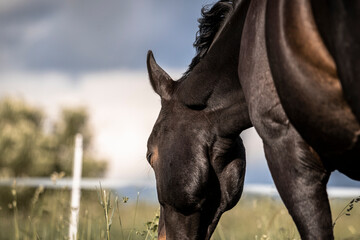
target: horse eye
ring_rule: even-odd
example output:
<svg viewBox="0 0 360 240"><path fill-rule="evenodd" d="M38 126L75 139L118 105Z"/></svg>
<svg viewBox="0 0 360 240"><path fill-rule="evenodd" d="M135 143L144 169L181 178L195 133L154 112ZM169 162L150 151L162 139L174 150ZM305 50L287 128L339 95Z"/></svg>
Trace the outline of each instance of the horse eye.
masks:
<svg viewBox="0 0 360 240"><path fill-rule="evenodd" d="M198 104L194 105L187 105L187 107L193 110L199 111L203 110L207 107L206 104Z"/></svg>
<svg viewBox="0 0 360 240"><path fill-rule="evenodd" d="M152 152L148 153L146 157L148 162L151 164L151 159L152 153L150 153Z"/></svg>

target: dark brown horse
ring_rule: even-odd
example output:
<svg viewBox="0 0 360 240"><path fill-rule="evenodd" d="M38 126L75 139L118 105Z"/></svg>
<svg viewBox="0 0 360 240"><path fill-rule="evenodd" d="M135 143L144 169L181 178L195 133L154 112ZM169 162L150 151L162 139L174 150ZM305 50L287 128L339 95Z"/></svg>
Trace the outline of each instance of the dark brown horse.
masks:
<svg viewBox="0 0 360 240"><path fill-rule="evenodd" d="M162 108L148 142L147 159L155 171L159 201L161 205L159 229L159 239L210 239L222 213L232 208L238 201L242 192L245 170L245 150L239 135L243 130L254 126L263 141L267 161L276 186L303 239L333 239L332 222L326 187L331 172L336 169L356 180L360 180L360 32L358 28L360 21L360 1L284 0L251 0L237 1L221 0L209 8L203 9L195 45L197 53L184 77L174 82L169 75L156 64L152 52L148 52L147 65L151 84L156 93L160 94Z"/></svg>

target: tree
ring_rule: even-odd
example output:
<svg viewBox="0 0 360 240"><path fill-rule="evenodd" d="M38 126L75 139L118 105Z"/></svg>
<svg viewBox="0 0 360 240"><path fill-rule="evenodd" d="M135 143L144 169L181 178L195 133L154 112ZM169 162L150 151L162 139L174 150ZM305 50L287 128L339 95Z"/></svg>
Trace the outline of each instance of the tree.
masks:
<svg viewBox="0 0 360 240"><path fill-rule="evenodd" d="M106 161L98 159L95 155L92 143L92 133L89 124L89 115L85 108L63 109L59 119L54 123L50 123L47 130L44 125L46 119L43 111L39 108L30 105L21 100L17 100L9 98L5 98L0 103L0 176L5 177L38 176L49 176L54 172L64 171L66 175L71 175L74 146L74 138L77 132L83 134L84 144L83 176L88 177L100 177L105 173L107 165Z"/></svg>

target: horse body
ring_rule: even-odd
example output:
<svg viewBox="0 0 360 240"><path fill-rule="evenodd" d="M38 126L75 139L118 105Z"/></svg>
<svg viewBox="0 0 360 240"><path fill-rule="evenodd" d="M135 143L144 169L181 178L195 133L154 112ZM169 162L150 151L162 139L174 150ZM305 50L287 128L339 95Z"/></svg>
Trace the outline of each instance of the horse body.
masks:
<svg viewBox="0 0 360 240"><path fill-rule="evenodd" d="M305 0L291 1L275 1L253 0L237 1L232 9L228 9L230 1L221 0L205 13L200 23L200 36L195 44L198 53L183 78L174 82L156 63L151 53L148 54L148 68L151 84L162 100L162 109L148 142L148 159L155 171L159 201L161 205L161 214L159 226L159 238L174 239L209 239L223 213L233 207L240 198L245 171L245 161L244 148L238 134L253 125L263 141L266 158L276 186L303 239L333 239L331 215L326 186L331 171L338 169L355 179L359 179L359 122L355 114L358 110L352 96L348 101L342 85L348 86L349 79L354 79L353 71L345 81L338 78L339 66L322 41L310 12L310 2ZM205 28L219 18L223 25L217 24L214 33ZM202 39L202 34L211 40ZM304 33L310 38L303 38Z"/></svg>
<svg viewBox="0 0 360 240"><path fill-rule="evenodd" d="M311 1L311 5L314 18L320 34L337 67L337 72L341 83L345 98L356 116L358 121L360 122L360 95L359 93L360 85L359 77L360 73L360 60L359 56L360 48L360 31L355 30L360 21L360 2L356 1L352 2L346 1L333 0L329 1L325 0L319 0L315 1Z"/></svg>
<svg viewBox="0 0 360 240"><path fill-rule="evenodd" d="M312 14L310 1L282 1L273 2L267 6L266 27L266 42L273 79L283 107L290 121L302 136L319 154L328 168L338 169L352 178L360 180L360 125L354 114L357 109L352 109L346 100L335 62L324 43Z"/></svg>

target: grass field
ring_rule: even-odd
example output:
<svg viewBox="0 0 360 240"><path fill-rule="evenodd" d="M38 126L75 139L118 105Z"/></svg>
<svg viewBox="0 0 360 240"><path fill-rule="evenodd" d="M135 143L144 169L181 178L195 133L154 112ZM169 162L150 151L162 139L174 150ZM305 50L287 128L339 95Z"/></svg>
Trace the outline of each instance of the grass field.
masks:
<svg viewBox="0 0 360 240"><path fill-rule="evenodd" d="M119 239L123 240L156 239L156 232L159 206L155 203L143 202L141 196L137 199L128 199L124 196L112 194L108 191L82 191L78 239ZM68 190L44 190L40 188L28 199L23 200L27 203L19 202L18 196L21 189L13 188L7 191L12 200L5 206L0 206L0 239L4 240L9 239L51 239L68 239L68 221L70 210L70 194ZM253 196L245 194L236 207L232 210L224 214L214 234L212 239L226 240L239 239L300 239L295 226L279 198ZM352 203L353 209L346 211L352 207L347 205L351 199L332 199L331 203L334 220L344 209L343 214L335 223L335 239L360 239L360 202Z"/></svg>

